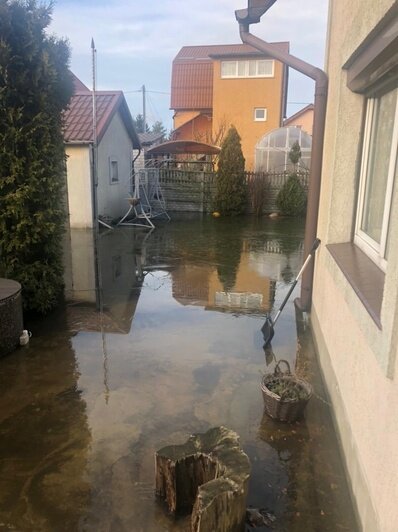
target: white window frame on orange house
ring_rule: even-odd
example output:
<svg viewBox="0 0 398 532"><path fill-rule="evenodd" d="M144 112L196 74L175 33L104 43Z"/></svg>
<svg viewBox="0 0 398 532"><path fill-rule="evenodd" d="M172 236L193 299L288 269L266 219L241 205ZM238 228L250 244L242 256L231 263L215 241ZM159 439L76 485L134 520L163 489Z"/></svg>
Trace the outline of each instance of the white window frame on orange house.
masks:
<svg viewBox="0 0 398 532"><path fill-rule="evenodd" d="M257 59L255 60L241 60L221 61L221 79L247 78L273 78L275 74L275 64L274 60L266 59ZM263 62L267 63L271 65L270 73L266 74L259 74L259 65ZM223 70L227 65L230 66L234 65L235 74L227 74L223 73ZM254 63L255 65L255 74L250 74L250 70ZM241 70L241 73L238 71Z"/></svg>

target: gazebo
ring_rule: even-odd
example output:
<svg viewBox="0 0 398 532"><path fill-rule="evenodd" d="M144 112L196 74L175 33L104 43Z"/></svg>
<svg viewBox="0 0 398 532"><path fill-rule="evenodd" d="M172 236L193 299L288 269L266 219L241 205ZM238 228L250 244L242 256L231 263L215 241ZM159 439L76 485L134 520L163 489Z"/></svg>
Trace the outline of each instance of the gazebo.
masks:
<svg viewBox="0 0 398 532"><path fill-rule="evenodd" d="M149 149L146 154L152 158L146 162L146 166L150 166L158 168L170 168L205 171L214 171L213 162L210 158L219 154L221 150L220 147L197 141L191 140L176 140L174 141L168 141ZM196 155L196 158L191 157Z"/></svg>

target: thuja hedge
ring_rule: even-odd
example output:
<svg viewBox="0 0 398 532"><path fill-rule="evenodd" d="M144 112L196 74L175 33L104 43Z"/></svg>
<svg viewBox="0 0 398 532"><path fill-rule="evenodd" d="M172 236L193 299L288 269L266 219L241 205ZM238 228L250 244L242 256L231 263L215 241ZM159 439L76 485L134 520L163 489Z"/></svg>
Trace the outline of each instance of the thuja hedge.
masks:
<svg viewBox="0 0 398 532"><path fill-rule="evenodd" d="M245 212L247 200L247 187L244 174L245 166L245 160L243 156L241 145L241 139L235 127L231 126L222 145L219 157L216 184L215 208L223 215L238 215Z"/></svg>
<svg viewBox="0 0 398 532"><path fill-rule="evenodd" d="M68 69L69 49L66 42L47 35L45 31L51 21L51 7L40 5L34 0L0 0L0 275L18 280L22 284L25 308L43 313L47 312L56 305L63 289L62 238L65 216L64 194L65 178L65 157L62 133L62 115L72 95L72 80Z"/></svg>

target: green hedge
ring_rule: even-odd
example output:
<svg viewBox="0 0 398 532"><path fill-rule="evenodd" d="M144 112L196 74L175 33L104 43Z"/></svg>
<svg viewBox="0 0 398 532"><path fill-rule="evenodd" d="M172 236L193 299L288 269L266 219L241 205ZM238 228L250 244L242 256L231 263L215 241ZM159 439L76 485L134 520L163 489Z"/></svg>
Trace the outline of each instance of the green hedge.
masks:
<svg viewBox="0 0 398 532"><path fill-rule="evenodd" d="M35 0L25 1L0 0L0 267L1 274L19 281L23 287L24 304L26 308L44 313L55 307L63 289L62 238L65 219L64 193L65 181L65 156L62 131L62 117L72 94L72 80L68 69L69 49L66 42L47 35L46 30L50 22L51 6L38 5Z"/></svg>

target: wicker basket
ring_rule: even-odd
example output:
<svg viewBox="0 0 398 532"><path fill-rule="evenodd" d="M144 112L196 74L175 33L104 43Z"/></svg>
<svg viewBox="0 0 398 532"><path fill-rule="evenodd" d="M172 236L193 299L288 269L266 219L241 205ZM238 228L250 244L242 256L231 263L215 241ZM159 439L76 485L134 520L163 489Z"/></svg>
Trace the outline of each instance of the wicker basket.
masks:
<svg viewBox="0 0 398 532"><path fill-rule="evenodd" d="M274 373L270 374L264 375L262 381L261 386L264 402L265 412L271 417L280 421L292 423L301 417L308 402L313 392L312 387L308 382L291 374L289 364L286 360L282 360L276 364ZM305 397L296 399L286 398L280 396L272 392L267 386L276 381L293 382L295 386L304 392ZM288 368L287 372L282 372L279 367L280 362L284 362Z"/></svg>

